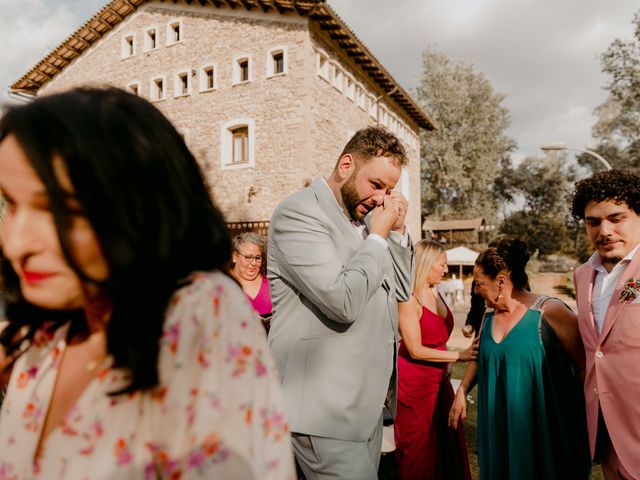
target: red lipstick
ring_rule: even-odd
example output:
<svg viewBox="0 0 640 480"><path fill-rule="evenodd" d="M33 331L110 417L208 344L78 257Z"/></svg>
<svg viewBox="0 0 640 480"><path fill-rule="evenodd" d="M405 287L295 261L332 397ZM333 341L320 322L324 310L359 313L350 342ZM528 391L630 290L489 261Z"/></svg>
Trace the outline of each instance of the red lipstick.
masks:
<svg viewBox="0 0 640 480"><path fill-rule="evenodd" d="M23 275L25 280L28 284L33 284L37 283L54 275L54 273L50 272L23 271Z"/></svg>

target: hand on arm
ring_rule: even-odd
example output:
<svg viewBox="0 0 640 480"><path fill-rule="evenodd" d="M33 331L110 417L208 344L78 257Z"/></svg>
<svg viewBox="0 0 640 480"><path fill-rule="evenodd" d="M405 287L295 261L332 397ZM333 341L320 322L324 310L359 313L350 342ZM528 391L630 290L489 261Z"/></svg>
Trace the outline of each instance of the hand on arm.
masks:
<svg viewBox="0 0 640 480"><path fill-rule="evenodd" d="M465 351L461 352L442 350L426 347L422 345L420 325L421 307L413 296L409 301L405 302L399 303L399 326L402 340L410 355L413 359L434 362L447 362L468 361L477 357L477 343L475 342Z"/></svg>

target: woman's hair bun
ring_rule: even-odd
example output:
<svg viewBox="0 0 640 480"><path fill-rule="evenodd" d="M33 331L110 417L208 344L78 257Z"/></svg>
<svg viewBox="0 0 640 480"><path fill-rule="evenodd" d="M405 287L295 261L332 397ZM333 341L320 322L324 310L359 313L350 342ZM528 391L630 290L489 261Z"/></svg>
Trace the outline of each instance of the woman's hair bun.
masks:
<svg viewBox="0 0 640 480"><path fill-rule="evenodd" d="M526 243L520 239L509 237L504 237L498 244L496 248L498 253L505 261L511 270L515 270L524 269L530 257Z"/></svg>

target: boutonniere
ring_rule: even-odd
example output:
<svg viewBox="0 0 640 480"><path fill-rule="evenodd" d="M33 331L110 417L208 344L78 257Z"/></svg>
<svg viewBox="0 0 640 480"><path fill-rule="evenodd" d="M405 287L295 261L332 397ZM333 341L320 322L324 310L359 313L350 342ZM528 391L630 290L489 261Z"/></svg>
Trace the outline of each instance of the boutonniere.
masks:
<svg viewBox="0 0 640 480"><path fill-rule="evenodd" d="M623 303L628 303L632 302L635 298L640 297L640 279L635 279L632 277L627 280L619 297L618 300Z"/></svg>

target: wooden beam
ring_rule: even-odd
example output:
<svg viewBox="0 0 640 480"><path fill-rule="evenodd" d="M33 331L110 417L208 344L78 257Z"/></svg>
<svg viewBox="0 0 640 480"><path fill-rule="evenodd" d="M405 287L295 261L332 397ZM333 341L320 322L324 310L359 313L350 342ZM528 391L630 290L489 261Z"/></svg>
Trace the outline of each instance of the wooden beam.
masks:
<svg viewBox="0 0 640 480"><path fill-rule="evenodd" d="M88 25L84 27L89 31L89 32L94 34L95 35L99 38L101 38L102 34L92 27Z"/></svg>
<svg viewBox="0 0 640 480"><path fill-rule="evenodd" d="M96 20L107 27L107 30L109 30L113 29L113 25L105 19L100 16L98 16Z"/></svg>
<svg viewBox="0 0 640 480"><path fill-rule="evenodd" d="M123 18L114 8L110 7L105 10L115 16L118 20L120 22L124 21L123 20Z"/></svg>
<svg viewBox="0 0 640 480"><path fill-rule="evenodd" d="M61 70L61 68L53 64L46 59L44 60L43 61L44 65L45 65L55 71L55 73L59 73Z"/></svg>
<svg viewBox="0 0 640 480"><path fill-rule="evenodd" d="M80 35L76 35L74 38L85 46L85 48L87 48L91 46L91 43L85 39L81 36Z"/></svg>
<svg viewBox="0 0 640 480"><path fill-rule="evenodd" d="M265 4L264 0L256 0L257 3L264 13L267 13L270 9L270 7Z"/></svg>
<svg viewBox="0 0 640 480"><path fill-rule="evenodd" d="M271 2L276 9L280 14L284 14L285 10L283 6L280 4L278 0L271 0Z"/></svg>
<svg viewBox="0 0 640 480"><path fill-rule="evenodd" d="M63 48L66 48L76 55L80 55L81 51L77 49L68 42L63 45Z"/></svg>
<svg viewBox="0 0 640 480"><path fill-rule="evenodd" d="M54 52L53 52L48 55L58 60L64 62L62 63L68 64L70 60Z"/></svg>
<svg viewBox="0 0 640 480"><path fill-rule="evenodd" d="M303 10L301 8L298 4L298 2L297 0L293 0L292 5L293 3L293 7L295 10L299 15L299 16L303 16L304 14Z"/></svg>
<svg viewBox="0 0 640 480"><path fill-rule="evenodd" d="M224 0L224 3L232 9L232 10L236 8L236 0Z"/></svg>
<svg viewBox="0 0 640 480"><path fill-rule="evenodd" d="M244 6L246 10L251 11L254 7L254 5L253 5L246 0L240 0L240 3Z"/></svg>
<svg viewBox="0 0 640 480"><path fill-rule="evenodd" d="M43 71L39 68L38 68L36 72L36 75L41 75L47 77L49 81L53 76Z"/></svg>
<svg viewBox="0 0 640 480"><path fill-rule="evenodd" d="M327 23L320 25L322 30L327 31L332 31L341 29L341 26L337 24Z"/></svg>

